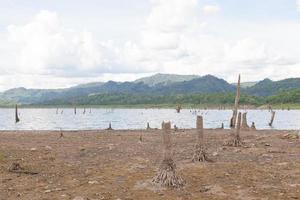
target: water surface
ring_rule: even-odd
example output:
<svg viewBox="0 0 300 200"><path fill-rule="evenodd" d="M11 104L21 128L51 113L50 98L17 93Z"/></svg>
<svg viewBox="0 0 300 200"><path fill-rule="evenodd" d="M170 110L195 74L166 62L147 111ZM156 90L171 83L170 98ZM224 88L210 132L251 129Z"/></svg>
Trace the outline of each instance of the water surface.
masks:
<svg viewBox="0 0 300 200"><path fill-rule="evenodd" d="M232 110L197 110L197 112L187 109L183 109L181 113L176 113L174 109L90 109L86 109L86 113L83 115L83 109L77 109L77 115L74 114L74 109L59 109L57 114L57 109L44 109L46 108L34 109L30 108L19 109L20 122L16 124L14 120L14 109L0 109L0 130L77 130L100 129L106 129L111 121L113 129L144 129L149 121L151 128L160 128L162 121L171 121L173 125L175 124L180 128L195 128L196 115L203 115L205 128L219 128L223 122L226 128L229 128L229 120L232 114ZM300 130L300 110L276 110L276 114L272 129L293 130ZM268 123L271 117L271 113L266 110L248 110L248 124L250 125L252 121L255 122L257 129L270 129Z"/></svg>

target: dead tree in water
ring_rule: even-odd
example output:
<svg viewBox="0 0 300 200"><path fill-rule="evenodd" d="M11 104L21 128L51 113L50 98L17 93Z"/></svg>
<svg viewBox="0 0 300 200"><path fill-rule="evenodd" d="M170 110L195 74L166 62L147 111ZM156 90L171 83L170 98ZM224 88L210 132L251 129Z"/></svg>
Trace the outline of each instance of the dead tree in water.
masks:
<svg viewBox="0 0 300 200"><path fill-rule="evenodd" d="M203 121L203 117L201 116L197 116L196 128L197 130L197 144L195 145L195 149L194 154L192 160L194 162L202 162L209 161L207 157L206 151L204 143L204 138Z"/></svg>
<svg viewBox="0 0 300 200"><path fill-rule="evenodd" d="M178 105L176 109L176 112L179 113L180 113L181 109L182 109L181 105Z"/></svg>
<svg viewBox="0 0 300 200"><path fill-rule="evenodd" d="M18 107L16 103L15 108L15 123L18 123L20 121L18 113Z"/></svg>
<svg viewBox="0 0 300 200"><path fill-rule="evenodd" d="M231 146L238 147L243 145L243 143L240 137L241 121L241 112L239 112L236 126L235 130L235 134L234 134L232 139L226 142L224 145L229 146Z"/></svg>
<svg viewBox="0 0 300 200"><path fill-rule="evenodd" d="M151 130L151 128L149 122L147 122L147 126L146 130Z"/></svg>
<svg viewBox="0 0 300 200"><path fill-rule="evenodd" d="M269 123L269 126L271 126L271 128L275 117L276 112L272 110L271 113L271 119Z"/></svg>
<svg viewBox="0 0 300 200"><path fill-rule="evenodd" d="M111 125L111 121L109 124L109 127L105 130L113 130Z"/></svg>
<svg viewBox="0 0 300 200"><path fill-rule="evenodd" d="M256 130L256 127L254 121L253 123L252 121L251 130Z"/></svg>
<svg viewBox="0 0 300 200"><path fill-rule="evenodd" d="M235 103L233 113L233 115L231 119L231 123L230 124L231 128L235 128L236 124L237 113L238 111L240 96L240 85L241 77L239 74L238 81L236 95L235 99Z"/></svg>
<svg viewBox="0 0 300 200"><path fill-rule="evenodd" d="M165 123L163 121L162 125L163 133L163 142L164 150L163 159L160 165L159 170L157 174L153 179L152 181L159 184L163 186L172 187L177 187L175 188L181 187L185 184L184 180L176 173L176 165L172 157L172 152L171 145L172 147L171 140L171 122Z"/></svg>
<svg viewBox="0 0 300 200"><path fill-rule="evenodd" d="M247 112L246 112L242 114L242 122L241 129L244 130L249 130L249 127L247 123Z"/></svg>

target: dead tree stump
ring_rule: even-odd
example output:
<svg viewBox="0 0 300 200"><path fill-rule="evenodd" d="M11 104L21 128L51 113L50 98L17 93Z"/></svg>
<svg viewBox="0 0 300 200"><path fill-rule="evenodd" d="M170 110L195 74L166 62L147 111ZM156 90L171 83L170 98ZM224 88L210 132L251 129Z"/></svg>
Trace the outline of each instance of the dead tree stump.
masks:
<svg viewBox="0 0 300 200"><path fill-rule="evenodd" d="M252 121L251 130L256 130L256 127L254 121L253 123Z"/></svg>
<svg viewBox="0 0 300 200"><path fill-rule="evenodd" d="M233 114L231 121L231 128L235 128L236 124L237 115L238 111L240 96L240 85L241 77L239 74L237 88L236 94L234 107Z"/></svg>
<svg viewBox="0 0 300 200"><path fill-rule="evenodd" d="M182 108L181 105L178 105L176 109L176 112L179 113L180 113Z"/></svg>
<svg viewBox="0 0 300 200"><path fill-rule="evenodd" d="M249 127L247 121L247 112L246 112L242 114L242 122L241 129L245 131L249 130Z"/></svg>
<svg viewBox="0 0 300 200"><path fill-rule="evenodd" d="M151 130L151 128L149 122L147 122L147 126L146 130Z"/></svg>
<svg viewBox="0 0 300 200"><path fill-rule="evenodd" d="M241 121L241 112L239 112L237 121L235 130L235 134L234 134L232 139L226 142L225 143L224 145L228 146L239 147L243 145L243 143L240 137Z"/></svg>
<svg viewBox="0 0 300 200"><path fill-rule="evenodd" d="M109 127L105 130L113 130L111 125L111 121L109 124Z"/></svg>
<svg viewBox="0 0 300 200"><path fill-rule="evenodd" d="M272 127L275 116L276 112L272 110L271 113L271 119L269 123L269 127L270 125Z"/></svg>
<svg viewBox="0 0 300 200"><path fill-rule="evenodd" d="M207 155L204 143L204 138L203 121L203 117L201 116L197 116L196 128L197 130L197 142L195 146L194 154L192 160L194 162L204 162L209 161L209 158L208 160Z"/></svg>
<svg viewBox="0 0 300 200"><path fill-rule="evenodd" d="M163 135L163 146L164 148L163 159L160 165L159 170L157 174L153 179L152 182L159 184L162 186L173 187L177 188L183 186L185 182L176 172L176 165L172 157L172 153L171 146L172 146L171 141L171 124L170 122L166 123L162 122Z"/></svg>
<svg viewBox="0 0 300 200"><path fill-rule="evenodd" d="M15 108L15 123L18 123L20 121L18 113L18 107L16 103Z"/></svg>

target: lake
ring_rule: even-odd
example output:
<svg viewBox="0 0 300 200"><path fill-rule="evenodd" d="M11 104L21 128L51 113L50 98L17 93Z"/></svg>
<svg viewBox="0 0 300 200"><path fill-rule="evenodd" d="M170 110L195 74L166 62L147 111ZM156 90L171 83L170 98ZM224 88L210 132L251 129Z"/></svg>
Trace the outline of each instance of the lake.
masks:
<svg viewBox="0 0 300 200"><path fill-rule="evenodd" d="M202 110L192 111L188 109L183 109L180 113L176 113L175 109L90 109L86 109L86 113L83 115L83 109L77 109L77 115L74 114L74 109L59 109L58 113L56 108L51 109L41 108L37 109L27 108L19 109L20 122L16 124L14 120L15 113L14 109L1 108L0 111L0 130L74 130L103 129L107 128L110 121L113 129L145 129L148 121L151 128L160 128L162 121L171 121L173 125L175 124L180 128L195 128L196 115L202 115L204 118L204 124L205 128L219 128L223 122L226 128L229 128L229 120L232 114L232 110ZM300 130L300 110L276 110L276 114L272 129L290 130ZM248 124L250 125L252 121L255 122L257 129L271 129L268 125L272 114L266 110L248 110ZM246 110L241 111L246 112Z"/></svg>

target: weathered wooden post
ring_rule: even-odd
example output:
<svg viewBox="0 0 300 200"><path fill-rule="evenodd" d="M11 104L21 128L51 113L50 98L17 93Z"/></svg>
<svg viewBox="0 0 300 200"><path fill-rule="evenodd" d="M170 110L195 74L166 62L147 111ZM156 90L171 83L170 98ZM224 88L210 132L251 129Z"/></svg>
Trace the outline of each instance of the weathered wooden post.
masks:
<svg viewBox="0 0 300 200"><path fill-rule="evenodd" d="M160 165L159 170L157 174L153 179L152 181L159 184L163 186L172 187L179 187L183 186L185 182L184 181L176 172L176 165L172 157L172 151L171 146L172 148L171 139L171 122L165 123L163 121L162 125L163 133L162 132L163 138L163 145L164 149L163 154L163 159Z"/></svg>
<svg viewBox="0 0 300 200"><path fill-rule="evenodd" d="M16 103L15 108L15 123L18 123L20 121L18 113L18 107Z"/></svg>
<svg viewBox="0 0 300 200"><path fill-rule="evenodd" d="M87 113L86 112L86 109L84 107L83 114Z"/></svg>
<svg viewBox="0 0 300 200"><path fill-rule="evenodd" d="M233 114L230 125L231 125L231 128L235 128L237 115L239 105L240 95L240 85L241 77L239 74L237 88L236 94L234 107Z"/></svg>
<svg viewBox="0 0 300 200"><path fill-rule="evenodd" d="M76 116L76 107L74 107L74 113Z"/></svg>
<svg viewBox="0 0 300 200"><path fill-rule="evenodd" d="M269 123L269 127L270 125L272 127L275 116L276 112L272 110L271 113L271 119Z"/></svg>
<svg viewBox="0 0 300 200"><path fill-rule="evenodd" d="M204 142L204 138L203 121L203 117L201 116L197 116L196 128L197 132L197 142L195 146L194 154L192 160L194 162L202 162L209 161L207 157Z"/></svg>

